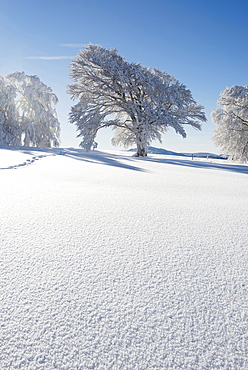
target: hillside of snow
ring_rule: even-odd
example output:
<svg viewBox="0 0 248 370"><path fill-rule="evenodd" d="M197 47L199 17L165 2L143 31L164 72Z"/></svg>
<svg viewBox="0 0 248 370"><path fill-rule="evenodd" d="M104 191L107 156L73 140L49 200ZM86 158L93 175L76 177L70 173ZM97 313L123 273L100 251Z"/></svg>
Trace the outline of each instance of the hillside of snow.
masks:
<svg viewBox="0 0 248 370"><path fill-rule="evenodd" d="M204 159L152 154L147 158L134 158L130 152L98 152L86 153L79 149L46 149L0 147L1 196L0 241L0 311L1 315L0 346L0 369L57 369L61 370L108 369L248 369L247 248L248 237L248 166L235 164L221 159Z"/></svg>
<svg viewBox="0 0 248 370"><path fill-rule="evenodd" d="M150 154L169 155L177 156L190 157L193 155L194 158L216 159L227 159L227 156L214 154L214 153L205 152L191 153L180 153L167 150L163 148L159 148L150 146L148 148L148 153ZM136 152L136 149L132 148L134 149L130 149L129 151Z"/></svg>

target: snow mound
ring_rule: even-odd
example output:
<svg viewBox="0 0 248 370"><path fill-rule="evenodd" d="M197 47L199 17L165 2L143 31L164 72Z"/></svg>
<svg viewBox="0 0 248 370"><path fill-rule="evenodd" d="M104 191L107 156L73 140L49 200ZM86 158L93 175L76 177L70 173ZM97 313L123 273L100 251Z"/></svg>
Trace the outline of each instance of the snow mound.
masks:
<svg viewBox="0 0 248 370"><path fill-rule="evenodd" d="M145 159L132 157L132 153L102 152L85 153L79 149L30 150L16 149L6 166L23 163L34 156L47 155L31 165L1 171L0 266L0 302L1 320L0 343L0 369L7 369L225 369L248 369L247 326L248 321L247 298L248 191L247 182L248 166L229 164L225 160L197 161L171 156L153 155ZM0 148L0 158L7 151Z"/></svg>

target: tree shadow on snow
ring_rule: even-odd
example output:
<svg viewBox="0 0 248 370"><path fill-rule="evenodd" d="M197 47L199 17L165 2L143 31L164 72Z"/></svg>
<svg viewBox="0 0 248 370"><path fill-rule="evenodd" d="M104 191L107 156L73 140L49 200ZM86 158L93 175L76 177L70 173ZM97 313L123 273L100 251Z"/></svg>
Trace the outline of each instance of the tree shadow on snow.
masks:
<svg viewBox="0 0 248 370"><path fill-rule="evenodd" d="M183 159L181 160L177 158L173 159L169 158L163 158L165 159L158 158L148 157L148 160L151 162L161 163L174 165L186 167L196 168L203 169L220 170L238 173L247 174L248 174L248 167L247 165L235 164L229 164L224 162L224 159L223 162L225 163L218 163L214 162L211 160L207 161L207 160L203 161L199 160L191 160Z"/></svg>
<svg viewBox="0 0 248 370"><path fill-rule="evenodd" d="M0 146L0 149L16 150L25 154L33 155L40 152L45 152L49 155L62 155L80 161L111 166L141 172L146 172L148 171L138 166L139 161L144 162L142 161L149 162L160 163L193 168L204 169L219 170L237 173L248 174L248 165L234 164L223 160L223 163L219 163L212 159L201 159L185 159L188 157L182 157L182 159L175 157L171 158L166 156L157 158L150 155L146 157L132 157L125 155L103 152L95 150L96 151L86 152L82 149L70 148L46 148L7 146ZM26 164L30 164L30 160L15 166L11 166L7 168L15 168ZM43 157L43 155L36 155L35 158ZM7 169L5 168L0 168L1 169Z"/></svg>
<svg viewBox="0 0 248 370"><path fill-rule="evenodd" d="M144 158L142 157L130 157L125 155L115 154L97 151L85 152L80 149L62 149L59 154L78 160L86 162L103 164L111 166L118 167L143 172L147 172L146 170L141 168L137 166L137 161L145 161L149 162L169 164L179 166L195 168L204 169L219 170L237 173L248 174L248 166L246 165L227 163L223 159L223 163L218 163L213 160L201 160L197 159L193 160L183 157L183 159L175 158L157 158L150 156ZM128 162L130 163L123 163L123 161ZM132 162L136 162L134 166Z"/></svg>
<svg viewBox="0 0 248 370"><path fill-rule="evenodd" d="M127 169L141 172L145 172L145 170L136 166L127 163L123 163L122 160L131 162L132 160L133 159L127 156L122 156L118 154L112 154L104 152L96 151L86 152L81 149L61 149L60 153L58 154L77 160L91 163L100 164Z"/></svg>

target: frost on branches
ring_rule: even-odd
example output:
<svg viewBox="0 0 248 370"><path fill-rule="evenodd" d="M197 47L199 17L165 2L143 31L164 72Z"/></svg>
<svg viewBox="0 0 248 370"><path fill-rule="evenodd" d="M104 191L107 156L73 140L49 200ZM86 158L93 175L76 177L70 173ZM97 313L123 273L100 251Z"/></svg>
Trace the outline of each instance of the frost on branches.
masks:
<svg viewBox="0 0 248 370"><path fill-rule="evenodd" d="M55 106L59 100L49 87L42 83L37 76L28 76L23 72L16 72L5 77L1 77L0 84L0 144L9 145L20 145L42 147L59 146L60 125L56 113Z"/></svg>
<svg viewBox="0 0 248 370"><path fill-rule="evenodd" d="M21 145L21 129L18 120L18 114L15 103L16 93L14 87L8 84L4 80L0 75L0 145L17 145L15 146Z"/></svg>
<svg viewBox="0 0 248 370"><path fill-rule="evenodd" d="M197 129L201 128L200 121L206 121L205 115L202 111L203 107L196 104L189 90L172 76L159 70L148 68L136 63L128 63L125 59L118 55L116 49L105 49L100 46L89 44L79 53L71 64L70 77L74 82L67 88L73 99L79 99L78 103L71 109L70 122L76 125L79 134L83 139L80 145L83 149L89 150L96 145L95 138L99 129L109 127L114 128L114 135L112 142L115 146L123 143L124 147L137 146L137 156L147 156L147 146L154 140L161 141L161 135L171 127L182 136L186 137L184 125L190 125Z"/></svg>
<svg viewBox="0 0 248 370"><path fill-rule="evenodd" d="M220 97L217 102L220 107L214 110L211 115L213 122L217 125L217 129L215 131L214 140L216 144L222 148L224 154L228 155L230 159L237 160L241 162L248 162L248 86L235 86L237 85L227 88L221 92Z"/></svg>

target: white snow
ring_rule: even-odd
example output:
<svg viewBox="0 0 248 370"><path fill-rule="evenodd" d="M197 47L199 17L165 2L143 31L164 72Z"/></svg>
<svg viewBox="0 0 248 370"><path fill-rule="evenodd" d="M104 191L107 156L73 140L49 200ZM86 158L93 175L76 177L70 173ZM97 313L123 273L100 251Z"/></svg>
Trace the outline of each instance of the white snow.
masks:
<svg viewBox="0 0 248 370"><path fill-rule="evenodd" d="M176 369L248 369L247 306L248 184L248 166L233 164L220 160L193 160L189 158L158 155L151 155L145 159L132 157L130 152L95 152L88 154L76 149L39 150L3 147L0 151L1 196L0 241L0 285L1 328L0 333L0 369L7 369Z"/></svg>
<svg viewBox="0 0 248 370"><path fill-rule="evenodd" d="M61 149L38 148L18 147L11 147L0 145L0 170L16 168L24 166L31 164L35 161L48 155L55 155L61 153Z"/></svg>

